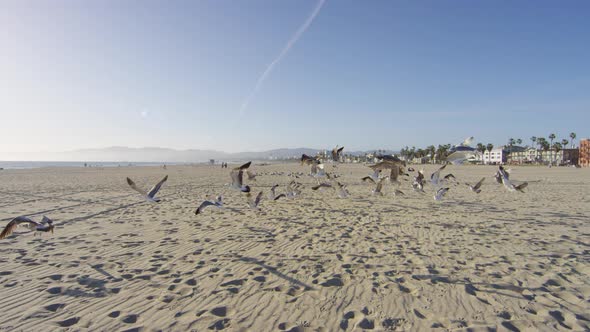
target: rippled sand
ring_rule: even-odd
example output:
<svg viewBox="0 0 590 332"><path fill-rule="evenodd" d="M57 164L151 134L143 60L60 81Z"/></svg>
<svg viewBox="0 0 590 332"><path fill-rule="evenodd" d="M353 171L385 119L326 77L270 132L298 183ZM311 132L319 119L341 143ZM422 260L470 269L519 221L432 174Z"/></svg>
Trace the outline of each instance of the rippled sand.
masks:
<svg viewBox="0 0 590 332"><path fill-rule="evenodd" d="M297 200L262 201L260 213L248 208L245 196L224 186L229 180L228 171L215 167L157 167L85 169L0 170L0 217L3 225L16 215L50 216L59 224L54 235L19 234L0 241L0 330L46 331L50 330L143 331L159 330L174 331L217 329L253 331L352 330L489 330L590 330L590 169L515 167L511 178L530 182L525 194L508 192L491 178L494 167L449 166L442 174L453 173L461 184L453 184L444 202L434 202L430 186L425 196L412 191L408 180L399 187L407 196L393 197L393 185L387 184L384 197L370 196L371 186L360 181L371 169L361 165L340 165L335 171L348 186L352 197L340 200L330 189L316 192L309 189L314 180L306 176L296 180L307 185ZM265 190L265 199L272 184L279 184L278 192L284 192L291 171L307 172L309 168L293 164L251 167L259 173L282 172L286 175L262 175L250 184L255 192ZM148 188L166 174L170 175L160 194L164 201L156 205L144 202L124 182L128 175L138 184ZM195 207L206 197L224 193L225 209L208 208L202 215L194 216ZM462 182L474 182L485 175L482 194L471 193ZM435 168L426 166L427 175Z"/></svg>

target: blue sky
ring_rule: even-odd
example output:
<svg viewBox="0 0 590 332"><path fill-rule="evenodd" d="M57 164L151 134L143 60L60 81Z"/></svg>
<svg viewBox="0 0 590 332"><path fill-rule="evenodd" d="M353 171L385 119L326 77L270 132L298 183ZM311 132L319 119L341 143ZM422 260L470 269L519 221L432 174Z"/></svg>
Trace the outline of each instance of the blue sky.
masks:
<svg viewBox="0 0 590 332"><path fill-rule="evenodd" d="M474 135L476 142L503 144L511 137L524 139L556 133L561 138L574 131L581 137L587 137L590 117L590 1L324 1L152 1L71 1L0 1L0 152L39 152L115 146L214 149L231 152L290 147L326 148L339 144L353 150L453 143ZM317 15L287 51L287 44L318 7Z"/></svg>

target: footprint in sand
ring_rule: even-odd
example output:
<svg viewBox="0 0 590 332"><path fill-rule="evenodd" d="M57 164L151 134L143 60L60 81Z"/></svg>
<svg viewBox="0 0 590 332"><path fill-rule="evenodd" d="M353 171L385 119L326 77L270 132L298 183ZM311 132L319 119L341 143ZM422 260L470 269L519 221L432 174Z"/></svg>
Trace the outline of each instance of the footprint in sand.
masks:
<svg viewBox="0 0 590 332"><path fill-rule="evenodd" d="M131 314L122 318L122 321L127 324L132 324L136 323L139 317L139 315L135 314Z"/></svg>
<svg viewBox="0 0 590 332"><path fill-rule="evenodd" d="M52 312L56 312L60 309L66 306L66 304L62 303L55 303L57 304L53 304L45 306L44 309L49 311Z"/></svg>
<svg viewBox="0 0 590 332"><path fill-rule="evenodd" d="M80 319L79 317L74 317L70 318L56 323L61 327L69 327L74 325L78 323Z"/></svg>

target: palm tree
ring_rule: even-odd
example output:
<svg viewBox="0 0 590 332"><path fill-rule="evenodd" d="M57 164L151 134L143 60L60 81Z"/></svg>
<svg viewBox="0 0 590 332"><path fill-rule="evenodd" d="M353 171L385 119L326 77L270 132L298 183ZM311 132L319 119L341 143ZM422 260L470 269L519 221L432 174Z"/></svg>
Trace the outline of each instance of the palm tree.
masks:
<svg viewBox="0 0 590 332"><path fill-rule="evenodd" d="M537 137L535 136L533 136L530 138L532 143L531 146L532 147L534 147L537 140Z"/></svg>
<svg viewBox="0 0 590 332"><path fill-rule="evenodd" d="M553 133L551 133L548 137L550 141L550 147L553 146L553 141L556 137L557 136ZM550 155L551 161L552 165L554 160L553 152L551 152L551 157Z"/></svg>
<svg viewBox="0 0 590 332"><path fill-rule="evenodd" d="M486 150L486 146L485 145L481 143L477 143L476 148L477 151L480 152L481 152L481 162L483 165L484 161L484 154Z"/></svg>
<svg viewBox="0 0 590 332"><path fill-rule="evenodd" d="M491 160L491 151L492 151L494 147L493 144L489 143L486 146L486 148L488 152L488 160Z"/></svg>
<svg viewBox="0 0 590 332"><path fill-rule="evenodd" d="M566 149L568 144L569 144L569 141L568 140L564 138L561 142L563 149Z"/></svg>
<svg viewBox="0 0 590 332"><path fill-rule="evenodd" d="M571 132L569 136L571 139L571 144L572 144L571 146L573 149L574 145L574 141L577 135L575 134L577 133Z"/></svg>
<svg viewBox="0 0 590 332"><path fill-rule="evenodd" d="M426 153L429 154L430 154L431 163L434 163L435 155L435 149L434 145L429 145L431 146L426 147Z"/></svg>
<svg viewBox="0 0 590 332"><path fill-rule="evenodd" d="M516 140L516 144L520 146L523 142L523 140L519 138Z"/></svg>

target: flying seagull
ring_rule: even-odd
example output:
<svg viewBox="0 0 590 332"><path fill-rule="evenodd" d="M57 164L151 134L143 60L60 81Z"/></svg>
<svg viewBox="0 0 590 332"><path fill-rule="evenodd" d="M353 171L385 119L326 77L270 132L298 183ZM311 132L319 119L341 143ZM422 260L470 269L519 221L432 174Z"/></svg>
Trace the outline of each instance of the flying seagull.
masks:
<svg viewBox="0 0 590 332"><path fill-rule="evenodd" d="M326 182L323 182L319 184L312 187L311 188L313 191L317 190L321 188L333 188L331 184Z"/></svg>
<svg viewBox="0 0 590 332"><path fill-rule="evenodd" d="M439 188L436 192L434 196L434 200L439 201L441 200L443 196L447 193L449 189L448 187L443 187L445 188Z"/></svg>
<svg viewBox="0 0 590 332"><path fill-rule="evenodd" d="M272 200L273 200L277 199L276 190L276 188L280 185L276 184L271 187L271 191L269 195L269 199Z"/></svg>
<svg viewBox="0 0 590 332"><path fill-rule="evenodd" d="M431 182L434 186L438 186L439 184L440 173L446 166L446 164L442 166L437 170L433 173L431 175Z"/></svg>
<svg viewBox="0 0 590 332"><path fill-rule="evenodd" d="M498 172L502 175L502 182L505 187L510 191L518 191L522 193L524 193L523 189L527 187L529 183L525 182L524 182L516 186L509 179L509 177L507 172L500 164Z"/></svg>
<svg viewBox="0 0 590 332"><path fill-rule="evenodd" d="M343 151L344 147L340 147L340 149L337 145L332 151L332 160L335 162L339 162Z"/></svg>
<svg viewBox="0 0 590 332"><path fill-rule="evenodd" d="M230 176L232 180L231 187L235 189L239 190L243 192L250 192L250 188L248 185L244 185L243 182L243 176L244 170L245 170L250 166L251 162L247 162L249 163L244 164L239 167L235 168L230 172Z"/></svg>
<svg viewBox="0 0 590 332"><path fill-rule="evenodd" d="M307 164L305 165L310 165L314 163L319 163L319 159L318 161L317 158L312 157L305 154L302 154L301 161L301 165Z"/></svg>
<svg viewBox="0 0 590 332"><path fill-rule="evenodd" d="M451 173L448 174L444 176L444 180L450 180L452 178L454 180L456 180L456 177Z"/></svg>
<svg viewBox="0 0 590 332"><path fill-rule="evenodd" d="M481 190L480 188L485 179L485 177L478 182L474 185L473 186L467 183L466 184L470 189L472 191L478 194L482 191Z"/></svg>
<svg viewBox="0 0 590 332"><path fill-rule="evenodd" d="M13 233L15 229L21 226L28 228L30 230L35 231L35 235L38 232L49 232L53 233L54 229L53 221L44 215L42 221L39 223L34 221L29 218L22 216L20 216L13 219L6 225L4 229L0 234L0 239L4 239Z"/></svg>
<svg viewBox="0 0 590 332"><path fill-rule="evenodd" d="M200 214L204 209L205 208L209 206L215 206L221 208L223 204L222 199L223 199L221 195L217 197L216 201L211 201L207 200L201 203L199 207L196 209L195 214L196 215Z"/></svg>
<svg viewBox="0 0 590 332"><path fill-rule="evenodd" d="M341 198L345 198L349 196L349 193L345 185L339 182L337 182L338 188L338 196Z"/></svg>
<svg viewBox="0 0 590 332"><path fill-rule="evenodd" d="M149 202L155 203L160 202L160 199L155 197L155 196L158 192L162 186L166 181L167 181L168 177L167 174L165 177L152 188L147 192L144 191L137 187L137 186L128 176L126 179L129 186L136 191L142 195L144 199L145 199Z"/></svg>
<svg viewBox="0 0 590 332"><path fill-rule="evenodd" d="M259 210L260 209L258 206L262 198L263 194L263 193L261 190L253 200L250 193L248 193L248 203L251 208Z"/></svg>
<svg viewBox="0 0 590 332"><path fill-rule="evenodd" d="M245 170L249 168L251 164L251 161L248 162L240 166L233 169L234 170L238 171L239 170Z"/></svg>

